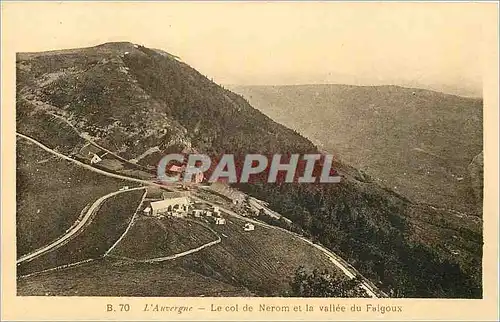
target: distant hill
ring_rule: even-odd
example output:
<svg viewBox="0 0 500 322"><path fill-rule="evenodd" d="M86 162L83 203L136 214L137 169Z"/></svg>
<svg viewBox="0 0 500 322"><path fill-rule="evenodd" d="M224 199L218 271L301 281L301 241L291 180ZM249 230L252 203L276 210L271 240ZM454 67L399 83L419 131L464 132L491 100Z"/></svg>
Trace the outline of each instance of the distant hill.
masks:
<svg viewBox="0 0 500 322"><path fill-rule="evenodd" d="M84 133L100 146L126 160L137 159L147 151L156 151L139 160L142 166L155 168L160 157L168 152L197 151L215 155L223 153L314 153L319 151L317 146L294 130L277 123L250 105L246 99L216 84L174 56L138 45L126 42L105 44L94 47L42 53L18 53L16 62L17 80L16 124L18 132L28 135L59 151L76 155L84 149L81 138L61 120L66 120L77 132ZM386 189L386 183L375 179L345 162L335 160L334 167L343 177L341 184L245 184L237 187L268 203L270 208L283 214L300 227L308 237L336 252L385 291L399 297L481 297L482 224L480 219L418 204L409 200L397 189ZM479 151L474 137L463 141L463 152L458 153L454 143L470 134L454 137L449 136L461 123L463 115L458 115L454 124L438 123L452 113L444 112L433 118L418 123L421 128L428 122L436 122L446 133L428 133L401 121L405 116L417 118L421 103L402 106L396 103L410 100L425 101L428 94L446 101L446 96L425 91L416 91L416 95L391 87L383 87L375 104L373 90L369 88L355 95L357 101L341 109L303 113L302 105L311 101L310 97L279 95L279 102L286 101L289 109L280 109L282 115L271 115L278 121L286 124L281 117L302 116L303 126L317 134L317 138L290 124L314 140L335 137L335 146L351 152L353 162L365 168L368 160L364 151L388 146L383 152L376 152L373 162L394 164L394 170L399 169L401 160L412 155L422 155L409 168L437 171L420 160L437 156L452 159L442 163L443 170L452 164L450 175L464 175L460 171ZM471 121L463 130L468 133L481 121L471 116ZM451 150L433 149L433 139ZM400 180L386 170L384 180ZM318 104L328 96L318 91L316 98ZM369 109L356 108L362 102L374 105ZM352 128L358 129L358 136L346 136ZM393 112L385 111L387 102L396 107ZM456 98L468 107L471 100ZM425 133L425 140L418 138L415 133ZM350 91L352 87L340 87L341 91ZM415 137L415 141L408 145L408 137ZM379 113L381 118L366 117ZM400 113L399 120L391 115ZM389 135L392 130L400 135ZM304 105L307 111L314 110ZM398 184L401 188L406 180Z"/></svg>
<svg viewBox="0 0 500 322"><path fill-rule="evenodd" d="M427 90L388 86L310 85L291 86L233 86L233 90L247 98L252 105L278 122L295 130L307 137L327 151L335 153L341 159L374 177L378 182L416 202L442 206L471 214L481 215L472 204L476 203L472 190L467 168L472 159L482 151L482 99L466 98Z"/></svg>

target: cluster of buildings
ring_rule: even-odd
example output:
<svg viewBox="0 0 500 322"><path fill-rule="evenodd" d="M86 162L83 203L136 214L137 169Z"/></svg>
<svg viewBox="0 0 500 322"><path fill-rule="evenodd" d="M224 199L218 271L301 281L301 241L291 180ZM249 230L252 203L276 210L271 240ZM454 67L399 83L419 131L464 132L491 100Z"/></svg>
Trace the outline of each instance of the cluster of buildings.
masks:
<svg viewBox="0 0 500 322"><path fill-rule="evenodd" d="M150 200L148 205L143 209L144 215L162 218L167 217L171 217L184 218L188 216L203 219L210 223L218 225L225 225L228 221L221 215L221 211L219 207L214 205L209 205L205 203L196 203L192 202L189 196L189 192L161 192L161 195L158 191L154 199ZM253 231L255 228L254 224L246 222L242 229L245 231Z"/></svg>
<svg viewBox="0 0 500 322"><path fill-rule="evenodd" d="M226 224L226 219L221 216L221 213L219 207L215 206L210 206L203 204L195 204L196 208L195 207L192 211L193 216L199 218L203 217L207 219L208 221L218 225L222 225Z"/></svg>
<svg viewBox="0 0 500 322"><path fill-rule="evenodd" d="M189 216L201 219L207 222L217 225L223 225L227 224L227 220L221 215L221 210L218 206L200 202L194 202L190 199L190 191L169 192L156 188L148 188L148 198L145 199L146 206L143 210L144 216L151 216L160 218L169 217L185 218ZM248 222L242 227L244 231L253 231L255 228L254 224Z"/></svg>
<svg viewBox="0 0 500 322"><path fill-rule="evenodd" d="M151 201L149 205L143 210L144 214L148 216L163 217L168 216L182 218L186 217L189 215L199 218L204 218L208 221L218 225L222 225L226 224L226 219L222 217L219 207L199 203L194 203L190 200L188 192L162 192L162 200L157 200Z"/></svg>

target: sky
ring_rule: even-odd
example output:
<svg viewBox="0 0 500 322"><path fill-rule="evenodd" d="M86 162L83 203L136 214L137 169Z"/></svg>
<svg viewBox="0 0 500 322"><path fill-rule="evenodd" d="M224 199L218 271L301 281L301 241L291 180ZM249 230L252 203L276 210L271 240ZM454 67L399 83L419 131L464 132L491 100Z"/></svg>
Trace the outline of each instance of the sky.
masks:
<svg viewBox="0 0 500 322"><path fill-rule="evenodd" d="M428 88L474 96L481 96L483 68L484 31L492 17L496 18L495 4L483 3L358 3L320 2L310 3L288 2L260 3L252 2L230 3L213 2L185 3L164 2L130 3L48 3L38 2L6 4L2 5L4 18L16 24L15 43L17 52L38 51L92 46L112 41L128 41L164 50L178 56L187 63L220 84L260 85L330 83L365 85L393 84Z"/></svg>

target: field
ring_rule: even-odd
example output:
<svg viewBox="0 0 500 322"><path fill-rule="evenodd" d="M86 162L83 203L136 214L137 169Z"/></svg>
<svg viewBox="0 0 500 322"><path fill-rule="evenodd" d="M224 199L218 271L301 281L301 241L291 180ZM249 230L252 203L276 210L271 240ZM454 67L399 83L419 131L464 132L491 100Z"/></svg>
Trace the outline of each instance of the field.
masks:
<svg viewBox="0 0 500 322"><path fill-rule="evenodd" d="M219 238L207 228L196 222L178 218L166 218L162 219L147 217L143 217L139 220L137 220L127 234L117 246L110 254L113 256L125 257L137 260L142 260L168 256L183 252L213 241Z"/></svg>
<svg viewBox="0 0 500 322"><path fill-rule="evenodd" d="M126 181L110 178L79 167L65 160L60 159L23 139L17 139L17 212L16 216L17 238L17 249L18 257L43 246L59 237L74 223L86 206L91 204L100 197L130 183Z"/></svg>
<svg viewBox="0 0 500 322"><path fill-rule="evenodd" d="M296 269L302 265L309 271L315 268L322 270L327 269L341 278L346 278L323 253L301 240L285 232L257 225L254 231L243 231L245 220L224 215L227 221L226 225L207 224L203 219L192 219L139 217L126 235L108 257L77 267L23 278L18 281L18 295L49 295L130 296L285 296L289 288L289 284ZM24 273L41 270L49 263L53 266L99 257L119 235L119 221L127 224L127 220L109 220L115 216L105 215L117 212L107 211L103 205L93 223L80 235L66 245L25 265ZM220 236L222 242L195 253L177 259L154 263L137 263L120 257L141 260L171 255L195 248L215 240ZM109 207L122 207L126 201L131 199L129 195L121 200L115 198ZM114 238L110 227L117 227ZM216 232L216 236L204 225L208 225ZM99 283L94 282L98 275ZM136 191L137 196L143 191Z"/></svg>
<svg viewBox="0 0 500 322"><path fill-rule="evenodd" d="M196 219L214 230L221 238L221 243L211 246L196 253L173 260L177 264L184 268L235 286L242 286L261 296L278 296L286 294L292 276L297 268L302 265L310 271L316 268L321 270L326 269L342 278L346 277L323 253L305 242L285 232L279 230L256 225L254 231L244 231L243 227L246 221L225 214L226 225L207 224L203 219ZM207 229L182 219L171 218L163 219L144 218L137 221L127 235L111 255L120 256L136 259L152 258L171 255L200 246L215 239L212 233ZM221 199L221 204L228 207L233 205ZM141 243L136 242L141 239Z"/></svg>
<svg viewBox="0 0 500 322"><path fill-rule="evenodd" d="M302 265L308 270L316 268L321 270L328 269L332 274L336 274L340 277L344 277L343 273L321 252L305 242L285 232L256 225L254 231L244 231L243 227L246 221L228 216L226 225L214 225L210 226L222 237L221 243L189 256L184 257L178 260L183 267L234 285L240 285L246 287L260 296L277 296L284 295L288 289L291 278L298 267Z"/></svg>
<svg viewBox="0 0 500 322"><path fill-rule="evenodd" d="M178 267L172 262L166 262L150 264L141 263L122 265L118 262L105 259L96 261L74 268L24 278L18 281L18 296L28 296L54 295L61 296L134 296L143 297L148 296L161 297L166 296L171 297L180 296L184 297L199 296L252 296L253 294L243 287L234 286Z"/></svg>
<svg viewBox="0 0 500 322"><path fill-rule="evenodd" d="M92 222L79 234L64 245L38 257L28 262L24 262L18 265L18 275L24 275L48 269L89 259L96 259L103 255L119 238L123 234L138 206L144 192L143 190L126 191L105 200L101 206Z"/></svg>

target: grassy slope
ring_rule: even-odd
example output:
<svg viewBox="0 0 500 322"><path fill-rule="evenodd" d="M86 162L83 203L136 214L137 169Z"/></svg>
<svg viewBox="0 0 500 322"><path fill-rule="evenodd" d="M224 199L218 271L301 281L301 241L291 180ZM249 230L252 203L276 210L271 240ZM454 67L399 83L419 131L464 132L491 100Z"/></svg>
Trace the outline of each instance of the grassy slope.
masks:
<svg viewBox="0 0 500 322"><path fill-rule="evenodd" d="M166 117L165 104L154 100L135 84L122 60L125 52L141 54L130 42L118 45L104 46L56 53L18 54L17 60L18 110L24 99L31 101L36 100L45 102L60 114L66 115L80 131L89 133L102 145L128 159L136 157L154 145L167 146L174 143L187 144L183 138L185 131L177 122Z"/></svg>
<svg viewBox="0 0 500 322"><path fill-rule="evenodd" d="M74 223L86 206L91 204L101 196L114 191L125 185L131 185L125 181L109 178L77 166L67 161L59 159L23 139L17 139L17 212L16 217L17 239L17 248L18 256L28 253L47 244L60 236Z"/></svg>
<svg viewBox="0 0 500 322"><path fill-rule="evenodd" d="M132 296L145 297L149 296L162 297L172 297L179 296L183 297L198 296L252 296L251 292L242 287L236 287L178 267L173 262L167 262L151 264L142 264L122 265L118 262L104 260L100 260L79 267L25 278L18 281L17 294L21 296L32 295L83 296Z"/></svg>
<svg viewBox="0 0 500 322"><path fill-rule="evenodd" d="M321 269L329 269L332 273L344 276L321 252L307 244L283 232L258 226L254 232L243 232L244 221L227 216L227 225L210 225L221 237L221 243L174 261L184 268L237 287L244 287L259 295L283 295L288 289L290 279L298 266L303 265L309 270L316 268ZM171 255L200 246L217 238L207 229L198 224L175 218L164 219L142 218L136 222L127 235L110 255L122 256L134 259L145 259ZM197 220L205 226L206 222ZM141 243L136 242L141 239Z"/></svg>
<svg viewBox="0 0 500 322"><path fill-rule="evenodd" d="M67 243L60 247L28 262L24 262L18 266L18 274L24 275L63 265L77 262L85 260L98 258L104 254L116 241L123 234L138 206L143 193L142 189L119 194L106 199L97 212L92 222L82 231Z"/></svg>
<svg viewBox="0 0 500 322"><path fill-rule="evenodd" d="M51 115L47 114L45 109L37 109L37 105L19 98L16 107L16 131L20 133L36 139L43 144L53 149L57 149L58 152L68 155L75 153L86 143L84 139L80 137L69 125Z"/></svg>
<svg viewBox="0 0 500 322"><path fill-rule="evenodd" d="M117 246L110 254L110 255L142 260L168 256L183 252L195 248L218 239L210 230L195 222L191 222L184 219L174 218L159 219L148 217L143 217L137 220L127 234Z"/></svg>
<svg viewBox="0 0 500 322"><path fill-rule="evenodd" d="M343 273L329 261L323 253L304 242L284 232L259 226L253 231L245 232L243 228L245 221L231 217L226 217L227 225L212 225L213 229L218 232L222 239L221 243L206 249L203 251L181 259L182 266L201 273L206 276L214 278L231 284L244 286L261 296L276 296L283 295L288 289L291 277L299 266L303 265L307 270L318 269L327 269L334 274L338 274L342 279Z"/></svg>
<svg viewBox="0 0 500 322"><path fill-rule="evenodd" d="M81 125L81 129L134 151L141 153L152 145L158 145L163 149L180 137L181 143L191 143L199 151L218 154L223 152L242 153L255 152L272 153L289 151L300 153L315 151L313 144L293 131L277 124L251 107L243 98L218 86L187 65L144 48L133 49L132 44L108 44L97 47L56 54L32 54L29 58L18 57L18 69L28 71L19 74L20 86L28 87L28 92L68 113L73 113ZM464 279L462 267L453 267L459 278L456 283L449 283L450 277L443 274L448 266L434 244L413 238L416 233L406 217L410 204L402 198L384 190L375 184L367 184L364 189L360 189L356 170L334 164L335 169L353 171L354 175L349 175L336 187L302 185L299 189L270 185L266 187L243 187L261 199L270 202L273 208L293 219L329 248L339 251L342 256L354 262L363 274L384 282L384 289L395 288L401 296L462 296L466 297L477 296L480 282L471 287ZM62 71L66 74L49 85L39 85L43 74ZM479 259L471 268L472 273L480 276L480 254L476 253L474 257ZM84 74L76 78L71 72L72 67ZM478 235L460 234L480 241L480 231ZM176 131L171 121L188 131ZM462 263L448 254L444 259ZM369 143L372 137L364 135L362 139ZM113 125L117 116L122 125ZM156 130L154 134L145 133L151 129ZM128 73L122 73L123 68L128 68ZM442 231L438 229L438 235L443 236ZM362 120L361 116L353 119Z"/></svg>

